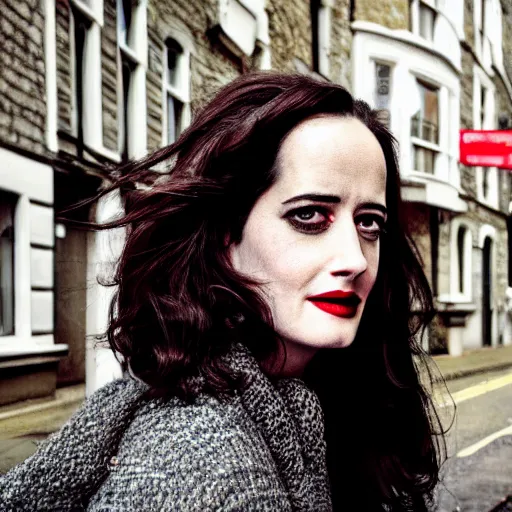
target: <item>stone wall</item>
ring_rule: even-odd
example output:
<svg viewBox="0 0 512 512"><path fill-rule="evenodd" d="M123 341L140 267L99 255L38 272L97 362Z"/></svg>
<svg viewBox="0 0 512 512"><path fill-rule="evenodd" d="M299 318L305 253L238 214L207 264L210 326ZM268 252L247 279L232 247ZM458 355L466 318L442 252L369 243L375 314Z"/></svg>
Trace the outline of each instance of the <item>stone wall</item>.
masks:
<svg viewBox="0 0 512 512"><path fill-rule="evenodd" d="M409 4L408 0L380 0L378 3L373 0L356 0L355 5L354 19L358 20L372 22L376 23L391 29L399 29L408 30L409 26Z"/></svg>
<svg viewBox="0 0 512 512"><path fill-rule="evenodd" d="M350 58L352 42L352 32L350 28L350 0L337 0L333 9L332 14L331 48L330 61L330 79L334 82L338 83L351 90L351 63Z"/></svg>
<svg viewBox="0 0 512 512"><path fill-rule="evenodd" d="M503 42L504 62L504 66L510 80L512 80L512 0L501 0L502 5L503 23Z"/></svg>
<svg viewBox="0 0 512 512"><path fill-rule="evenodd" d="M46 105L44 46L43 42L44 30L43 3L36 0L0 0L0 7L0 136L0 141L41 155L46 152L45 145Z"/></svg>
<svg viewBox="0 0 512 512"><path fill-rule="evenodd" d="M462 129L473 129L473 68L474 60L471 52L463 48L462 51L462 67L461 84L460 123ZM460 165L461 186L465 193L471 197L476 198L477 191L476 176L475 168ZM466 27L469 25L466 22Z"/></svg>
<svg viewBox="0 0 512 512"><path fill-rule="evenodd" d="M280 0L269 0L266 7L269 18L269 32L271 40L272 62L272 67L279 71L295 72L294 58L299 59L308 66L312 67L312 49L310 7L310 0Z"/></svg>

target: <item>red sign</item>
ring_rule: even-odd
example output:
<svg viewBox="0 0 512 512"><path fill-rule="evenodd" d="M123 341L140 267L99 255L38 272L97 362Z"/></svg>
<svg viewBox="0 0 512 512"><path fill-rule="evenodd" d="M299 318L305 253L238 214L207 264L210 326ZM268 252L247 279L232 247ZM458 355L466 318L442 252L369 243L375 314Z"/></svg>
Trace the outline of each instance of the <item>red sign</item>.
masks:
<svg viewBox="0 0 512 512"><path fill-rule="evenodd" d="M512 130L460 130L460 162L465 165L471 166L496 167L512 170Z"/></svg>

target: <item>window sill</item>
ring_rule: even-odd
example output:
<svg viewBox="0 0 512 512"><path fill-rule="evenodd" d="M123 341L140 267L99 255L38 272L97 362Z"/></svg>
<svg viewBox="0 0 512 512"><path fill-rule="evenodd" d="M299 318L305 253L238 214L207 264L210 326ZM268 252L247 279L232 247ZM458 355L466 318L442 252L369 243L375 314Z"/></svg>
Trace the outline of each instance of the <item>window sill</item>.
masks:
<svg viewBox="0 0 512 512"><path fill-rule="evenodd" d="M28 357L65 357L68 353L68 344L53 344L41 345L34 342L34 337L24 340L16 336L9 336L0 340L0 364L5 361L8 360L26 359Z"/></svg>
<svg viewBox="0 0 512 512"><path fill-rule="evenodd" d="M439 145L411 135L411 143L416 146L417 146L437 152L441 152L441 149Z"/></svg>
<svg viewBox="0 0 512 512"><path fill-rule="evenodd" d="M459 191L454 185L447 181L430 174L414 171L410 171L409 173L401 176L401 184L402 196L404 201L421 203L458 213L466 212L468 208L466 202L461 199L459 195Z"/></svg>
<svg viewBox="0 0 512 512"><path fill-rule="evenodd" d="M125 44L123 43L119 43L119 48L122 54L125 56L136 65L140 65L142 63L142 59L138 56L137 52Z"/></svg>

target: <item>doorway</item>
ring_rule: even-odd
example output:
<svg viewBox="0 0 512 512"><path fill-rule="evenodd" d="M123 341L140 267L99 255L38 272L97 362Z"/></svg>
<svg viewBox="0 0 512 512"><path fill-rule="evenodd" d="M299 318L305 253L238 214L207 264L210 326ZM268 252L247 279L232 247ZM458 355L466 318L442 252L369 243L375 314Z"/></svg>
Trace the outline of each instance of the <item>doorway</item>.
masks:
<svg viewBox="0 0 512 512"><path fill-rule="evenodd" d="M482 284L483 288L482 293L482 342L483 346L491 346L492 342L492 318L493 314L492 305L492 241L490 237L486 237L484 241L482 260Z"/></svg>

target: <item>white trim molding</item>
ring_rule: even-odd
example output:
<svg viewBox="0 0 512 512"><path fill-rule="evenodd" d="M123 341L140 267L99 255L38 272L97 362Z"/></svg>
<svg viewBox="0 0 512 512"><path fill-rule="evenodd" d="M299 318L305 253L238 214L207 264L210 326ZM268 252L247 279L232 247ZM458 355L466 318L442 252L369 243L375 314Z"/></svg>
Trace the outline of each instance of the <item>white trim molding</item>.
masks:
<svg viewBox="0 0 512 512"><path fill-rule="evenodd" d="M469 225L466 221L456 218L451 221L450 244L450 296L452 302L471 302L473 294L472 287L472 277L473 273L472 263L473 239L471 229ZM462 292L460 289L460 269L459 234L459 229L465 229L462 250L463 267L462 284Z"/></svg>
<svg viewBox="0 0 512 512"><path fill-rule="evenodd" d="M496 243L496 228L488 224L485 224L480 227L478 237L478 248L483 249L485 240L487 237L491 238L494 244Z"/></svg>
<svg viewBox="0 0 512 512"><path fill-rule="evenodd" d="M162 50L163 56L162 89L162 146L172 143L169 139L168 112L168 97L170 96L176 99L181 105L181 110L178 121L178 135L190 125L191 117L191 109L190 105L191 97L191 56L196 53L192 35L185 26L180 25L167 27L166 37L163 42ZM176 51L175 76L171 84L169 77L167 53L169 49L167 45L167 40L173 40L181 47L181 51Z"/></svg>
<svg viewBox="0 0 512 512"><path fill-rule="evenodd" d="M101 29L103 22L102 14L103 10L103 0L91 0L92 4L87 3L82 0L70 0L70 41L72 58L71 71L73 86L73 95L72 104L73 110L72 129L73 135L78 136L79 127L81 124L84 144L99 152L103 150L102 86L101 69ZM80 70L82 82L81 101L82 111L78 113L77 82L78 65L75 50L75 29L77 21L76 17L80 18L80 22L88 24L83 45ZM81 113L81 119L77 118Z"/></svg>
<svg viewBox="0 0 512 512"><path fill-rule="evenodd" d="M119 114L119 151L121 155L126 154L128 158L138 158L144 156L147 152L147 113L146 74L148 54L147 19L147 0L141 0L132 4L131 23L129 27L121 27L123 17L119 14L124 8L122 0L117 0L117 32L119 72L118 108ZM125 110L124 86L123 81L123 65L129 65L131 69ZM125 130L129 130L128 135Z"/></svg>

